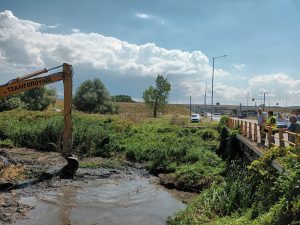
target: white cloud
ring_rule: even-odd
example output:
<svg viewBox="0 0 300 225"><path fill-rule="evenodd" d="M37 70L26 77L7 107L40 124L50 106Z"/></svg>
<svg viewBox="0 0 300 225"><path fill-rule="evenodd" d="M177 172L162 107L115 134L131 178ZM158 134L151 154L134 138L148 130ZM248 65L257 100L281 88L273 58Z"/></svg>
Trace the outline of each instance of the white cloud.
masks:
<svg viewBox="0 0 300 225"><path fill-rule="evenodd" d="M158 73L166 73L170 74L174 87L181 88L181 95L187 96L192 95L194 99L198 98L198 102L203 102L206 82L208 85L207 97L209 97L211 92L210 81L211 83L212 69L208 57L200 51L189 52L173 49L169 50L164 48L159 47L153 43L148 43L141 45L136 45L111 37L107 37L97 33L83 33L78 29L74 28L70 34L53 34L47 33L42 24L27 20L23 20L15 17L11 11L6 10L0 13L0 72L1 70L0 82L3 83L17 76L45 67L50 67L62 64L64 62L72 64L76 68L81 69L95 75L94 71L101 71L106 76L119 76L143 79L149 81L148 77L155 78ZM226 82L226 78L231 75L221 68L215 70L215 77L214 94L216 101L230 103L238 103L247 96L247 92L250 92L252 97L258 96L261 90L266 90L270 93L269 98L285 100L285 96L289 96L290 102L299 105L299 100L291 95L299 94L300 80L293 79L286 74L282 73L256 76L250 79L248 84L240 84L245 81L238 80L234 83ZM75 79L82 75L81 80L86 79L91 79L92 75L82 74L76 74ZM151 15L141 14L140 17L146 17ZM133 81L132 88L138 88ZM139 98L140 94L132 97ZM128 81L128 84L134 80Z"/></svg>
<svg viewBox="0 0 300 225"><path fill-rule="evenodd" d="M79 33L80 31L80 29L75 28L71 30L73 31L71 32L75 33Z"/></svg>
<svg viewBox="0 0 300 225"><path fill-rule="evenodd" d="M141 19L148 19L152 16L142 13L136 13L135 16Z"/></svg>
<svg viewBox="0 0 300 225"><path fill-rule="evenodd" d="M48 29L55 29L60 26L62 25L58 23L59 24L53 25L46 25L42 24L42 28L46 29L50 28Z"/></svg>
<svg viewBox="0 0 300 225"><path fill-rule="evenodd" d="M274 103L279 101L280 105L285 105L286 96L291 104L298 105L300 104L299 97L296 95L300 93L299 89L300 85L300 80L294 79L292 78L288 75L284 73L276 73L278 74L260 75L255 76L249 80L249 85L251 89L255 94L255 91L258 95L262 92L267 92L268 94L266 95L269 100L273 102Z"/></svg>
<svg viewBox="0 0 300 225"><path fill-rule="evenodd" d="M208 63L208 59L201 51L185 52L178 50L169 50L159 47L152 43L141 45L130 44L112 37L106 37L100 34L94 33L72 33L68 35L52 34L46 33L41 31L42 24L19 19L9 11L0 12L0 46L0 60L1 67L28 68L59 64L63 62L67 62L74 65L82 65L96 69L115 71L124 74L130 73L139 76L154 76L158 73L168 72L178 76L191 76L195 75L204 77L209 75L211 68ZM79 30L73 29L74 32Z"/></svg>
<svg viewBox="0 0 300 225"><path fill-rule="evenodd" d="M159 25L164 25L166 24L165 20L164 20L161 18L157 16L147 14L143 13L136 13L134 16L139 19L146 20L151 20L155 22L161 24Z"/></svg>
<svg viewBox="0 0 300 225"><path fill-rule="evenodd" d="M243 64L233 64L234 67L239 70L245 67L247 65Z"/></svg>

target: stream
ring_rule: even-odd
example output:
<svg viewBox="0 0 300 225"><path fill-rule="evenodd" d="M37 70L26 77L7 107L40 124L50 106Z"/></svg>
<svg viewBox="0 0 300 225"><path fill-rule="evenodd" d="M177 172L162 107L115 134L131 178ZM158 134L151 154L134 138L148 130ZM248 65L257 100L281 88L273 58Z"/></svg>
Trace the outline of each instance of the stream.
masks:
<svg viewBox="0 0 300 225"><path fill-rule="evenodd" d="M79 224L92 225L159 225L166 224L167 217L172 215L179 210L185 207L181 199L187 197L188 193L181 192L173 190L169 190L159 185L150 177L136 175L132 177L123 177L99 179L99 178L86 180L80 188L75 189L66 187L60 190L42 192L29 197L22 197L21 202L36 207L27 214L27 218L14 224L19 225L41 225L69 225Z"/></svg>

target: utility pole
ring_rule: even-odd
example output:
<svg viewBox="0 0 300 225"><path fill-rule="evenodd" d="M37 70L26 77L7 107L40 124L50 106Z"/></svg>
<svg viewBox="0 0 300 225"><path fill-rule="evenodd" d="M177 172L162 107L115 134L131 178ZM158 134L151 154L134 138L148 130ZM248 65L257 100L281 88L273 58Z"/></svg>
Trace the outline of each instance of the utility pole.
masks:
<svg viewBox="0 0 300 225"><path fill-rule="evenodd" d="M213 96L214 91L213 93L214 87L214 63L215 59L223 57L225 57L228 55L223 55L221 56L213 57L213 65L212 76L212 80L211 95L211 122L212 122L213 106L213 100L214 94Z"/></svg>
<svg viewBox="0 0 300 225"><path fill-rule="evenodd" d="M206 97L207 87L207 83L206 85L205 91L204 104L204 111L206 114Z"/></svg>
<svg viewBox="0 0 300 225"><path fill-rule="evenodd" d="M247 118L248 116L248 102L249 96L249 92L247 92Z"/></svg>
<svg viewBox="0 0 300 225"><path fill-rule="evenodd" d="M265 109L265 95L269 93L267 92L263 92L263 112Z"/></svg>
<svg viewBox="0 0 300 225"><path fill-rule="evenodd" d="M191 95L190 97L190 117L191 115L192 108L191 101Z"/></svg>

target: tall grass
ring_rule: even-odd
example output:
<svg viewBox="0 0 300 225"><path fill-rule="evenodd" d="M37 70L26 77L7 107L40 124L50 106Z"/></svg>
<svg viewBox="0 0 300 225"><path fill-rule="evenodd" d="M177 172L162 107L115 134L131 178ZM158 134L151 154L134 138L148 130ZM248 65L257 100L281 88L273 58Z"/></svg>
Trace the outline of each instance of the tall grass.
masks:
<svg viewBox="0 0 300 225"><path fill-rule="evenodd" d="M63 118L62 113L46 112L33 112L18 110L1 113L0 120L0 140L10 140L15 146L33 148L46 151L57 150L61 147L62 142ZM116 117L112 119L95 115L73 114L73 151L83 156L108 156L110 151L109 147L110 140L119 132L121 132L127 128L131 124L123 121L119 122Z"/></svg>
<svg viewBox="0 0 300 225"><path fill-rule="evenodd" d="M299 148L291 148L287 149L281 148L273 148L264 154L264 156L254 161L249 165L242 163L241 159L237 160L239 155L232 152L232 143L234 132L227 132L226 137L229 144L224 147L221 142L221 152L228 163L226 171L225 178L222 182L215 182L205 190L190 204L183 210L168 220L168 224L173 225L177 225L188 224L192 225L197 224L216 224L229 225L233 224L240 225L248 224L255 225L259 225L263 224L268 225L300 224L300 155L294 153L299 153ZM284 164L286 171L280 174L271 166L271 161L277 158ZM224 129L220 126L221 136Z"/></svg>
<svg viewBox="0 0 300 225"><path fill-rule="evenodd" d="M224 164L220 158L215 153L218 148L218 142L219 136L215 129L209 128L203 130L184 128L172 122L172 116L153 118L148 117L142 121L134 123L116 116L107 116L78 113L74 113L72 117L73 119L73 147L72 151L82 157L95 156L102 156L109 157L114 151L125 155L128 160L143 163L149 171L155 174L161 174L170 175L167 178L177 183L177 187L184 190L194 190L199 191L207 187L214 181L221 179L221 174L224 170ZM12 143L16 146L33 148L46 151L57 150L61 147L62 138L63 118L62 113L48 112L32 112L15 110L15 111L1 113L0 118L0 139L5 140L5 143Z"/></svg>

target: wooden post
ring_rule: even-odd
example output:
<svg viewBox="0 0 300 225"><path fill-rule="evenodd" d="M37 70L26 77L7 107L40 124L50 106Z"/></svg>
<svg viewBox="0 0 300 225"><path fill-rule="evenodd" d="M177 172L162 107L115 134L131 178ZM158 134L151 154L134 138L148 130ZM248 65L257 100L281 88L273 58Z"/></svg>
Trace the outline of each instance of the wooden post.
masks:
<svg viewBox="0 0 300 225"><path fill-rule="evenodd" d="M65 63L63 65L63 70L64 78L63 83L64 81L64 120L63 141L63 146L62 155L65 156L70 153L71 153L72 145L72 120L71 116L72 108L72 70L71 66Z"/></svg>
<svg viewBox="0 0 300 225"><path fill-rule="evenodd" d="M243 134L243 121L239 121L240 123L240 134Z"/></svg>
<svg viewBox="0 0 300 225"><path fill-rule="evenodd" d="M253 139L256 144L258 142L257 131L258 127L256 123L254 125L254 138Z"/></svg>
<svg viewBox="0 0 300 225"><path fill-rule="evenodd" d="M249 124L249 139L252 140L252 125L250 121Z"/></svg>
<svg viewBox="0 0 300 225"><path fill-rule="evenodd" d="M228 128L232 128L232 119L230 117L227 122L227 126Z"/></svg>
<svg viewBox="0 0 300 225"><path fill-rule="evenodd" d="M247 124L248 124L245 120L244 123L244 136L248 137L247 136Z"/></svg>
<svg viewBox="0 0 300 225"><path fill-rule="evenodd" d="M300 134L295 134L295 144L297 147L300 143Z"/></svg>
<svg viewBox="0 0 300 225"><path fill-rule="evenodd" d="M272 146L272 130L270 126L268 128L268 147L271 148Z"/></svg>
<svg viewBox="0 0 300 225"><path fill-rule="evenodd" d="M283 132L282 129L279 129L279 139L280 147L285 147L283 136Z"/></svg>

